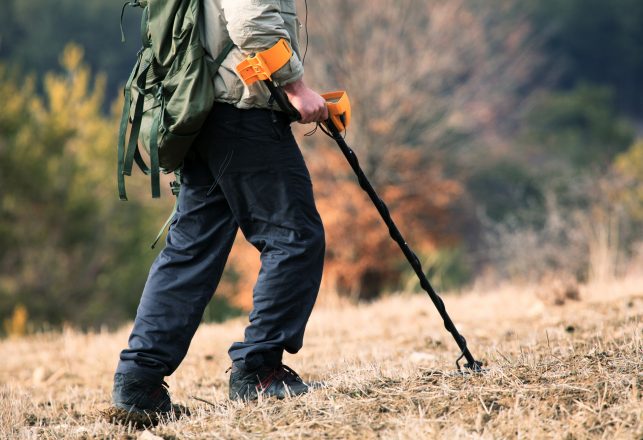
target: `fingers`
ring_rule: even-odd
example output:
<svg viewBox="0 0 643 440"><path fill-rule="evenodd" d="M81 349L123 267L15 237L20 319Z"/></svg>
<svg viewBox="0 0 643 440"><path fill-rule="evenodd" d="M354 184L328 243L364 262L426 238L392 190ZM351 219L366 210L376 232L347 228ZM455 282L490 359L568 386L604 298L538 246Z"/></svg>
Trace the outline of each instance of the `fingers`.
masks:
<svg viewBox="0 0 643 440"><path fill-rule="evenodd" d="M325 120L324 115L324 109L315 109L305 114L302 114L302 119L299 121L304 124L321 121Z"/></svg>
<svg viewBox="0 0 643 440"><path fill-rule="evenodd" d="M323 109L320 121L324 121L328 119L329 119L329 115L328 108L325 102L324 103Z"/></svg>
<svg viewBox="0 0 643 440"><path fill-rule="evenodd" d="M323 121L328 118L328 112L324 98L311 89L307 87L301 81L285 86L284 88L292 105L297 109L301 116L300 123L305 124L313 122Z"/></svg>
<svg viewBox="0 0 643 440"><path fill-rule="evenodd" d="M327 107L325 101L324 101L322 106L318 108L312 121L313 122L322 122L328 119L328 112Z"/></svg>
<svg viewBox="0 0 643 440"><path fill-rule="evenodd" d="M300 123L305 124L313 122L320 122L326 120L328 117L328 112L325 101L320 96L319 99L311 99L303 104L299 110L301 115Z"/></svg>
<svg viewBox="0 0 643 440"><path fill-rule="evenodd" d="M306 111L301 111L300 109L301 118L299 122L303 124L314 122L315 115L313 110L306 109Z"/></svg>

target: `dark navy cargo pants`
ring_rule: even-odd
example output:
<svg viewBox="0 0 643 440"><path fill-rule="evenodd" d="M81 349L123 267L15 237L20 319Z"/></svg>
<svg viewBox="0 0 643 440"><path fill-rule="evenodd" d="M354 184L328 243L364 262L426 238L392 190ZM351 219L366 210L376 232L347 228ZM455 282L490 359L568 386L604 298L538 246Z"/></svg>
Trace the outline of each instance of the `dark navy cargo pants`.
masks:
<svg viewBox="0 0 643 440"><path fill-rule="evenodd" d="M253 293L253 308L243 342L235 342L228 351L232 361L247 368L280 363L284 350L295 354L302 346L305 327L316 299L321 279L324 253L324 230L314 203L311 180L302 156L290 129L290 123L279 113L266 110L239 110L228 104L216 104L184 163L182 185L176 214L170 227L164 248L153 263L139 305L128 348L122 351L117 371L156 379L172 374L183 359L207 305L217 287L238 228L242 231L246 239L260 251L261 267Z"/></svg>

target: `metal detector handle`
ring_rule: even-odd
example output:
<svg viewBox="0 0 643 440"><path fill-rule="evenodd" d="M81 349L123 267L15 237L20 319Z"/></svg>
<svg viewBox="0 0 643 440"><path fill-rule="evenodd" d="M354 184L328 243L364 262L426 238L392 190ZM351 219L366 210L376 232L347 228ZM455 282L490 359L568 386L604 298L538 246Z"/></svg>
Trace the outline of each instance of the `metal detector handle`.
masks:
<svg viewBox="0 0 643 440"><path fill-rule="evenodd" d="M333 126L339 132L345 131L350 122L351 114L350 102L347 94L344 90L325 93L321 95L326 101L329 117L323 123L328 127ZM285 92L282 88L278 87L270 80L263 80L275 101L279 106L289 117L294 122L301 120L301 116L297 109L291 104Z"/></svg>
<svg viewBox="0 0 643 440"><path fill-rule="evenodd" d="M282 88L276 86L272 81L268 79L263 81L267 87L271 94L271 95L280 108L288 115L292 122L295 122L301 120L301 116L297 109L291 104L285 92Z"/></svg>

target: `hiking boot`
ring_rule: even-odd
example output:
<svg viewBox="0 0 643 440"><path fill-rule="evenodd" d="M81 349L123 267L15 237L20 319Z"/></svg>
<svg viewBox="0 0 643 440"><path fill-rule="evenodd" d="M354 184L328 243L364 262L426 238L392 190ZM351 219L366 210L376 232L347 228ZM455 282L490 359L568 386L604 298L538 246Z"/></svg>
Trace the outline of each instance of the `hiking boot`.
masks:
<svg viewBox="0 0 643 440"><path fill-rule="evenodd" d="M235 400L256 400L260 394L265 397L275 397L279 399L304 394L310 390L310 386L303 382L297 373L286 365L281 364L273 367L268 367L264 366L254 370L247 370L236 365L232 365L229 384L229 398Z"/></svg>
<svg viewBox="0 0 643 440"><path fill-rule="evenodd" d="M113 403L115 407L123 409L129 412L136 412L145 411L157 413L168 413L173 409L168 391L168 385L163 381L158 382L144 379L131 375L116 373L114 377L114 383L112 395Z"/></svg>
<svg viewBox="0 0 643 440"><path fill-rule="evenodd" d="M179 406L172 405L168 390L168 385L163 381L155 381L117 372L114 377L114 384L112 394L113 407L103 413L112 423L132 424L138 427L155 426L163 417L178 416L182 413Z"/></svg>

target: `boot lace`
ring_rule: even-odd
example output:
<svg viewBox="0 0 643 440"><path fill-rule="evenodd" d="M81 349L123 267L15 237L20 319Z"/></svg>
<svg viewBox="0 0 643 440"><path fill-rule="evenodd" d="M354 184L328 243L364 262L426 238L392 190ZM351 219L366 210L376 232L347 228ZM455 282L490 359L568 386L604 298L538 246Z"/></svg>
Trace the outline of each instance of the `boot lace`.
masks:
<svg viewBox="0 0 643 440"><path fill-rule="evenodd" d="M263 378L259 378L259 385L256 387L260 390L266 390L273 382L278 381L287 382L289 379L297 381L302 382L302 380L298 374L291 368L284 364L280 364L273 369Z"/></svg>

